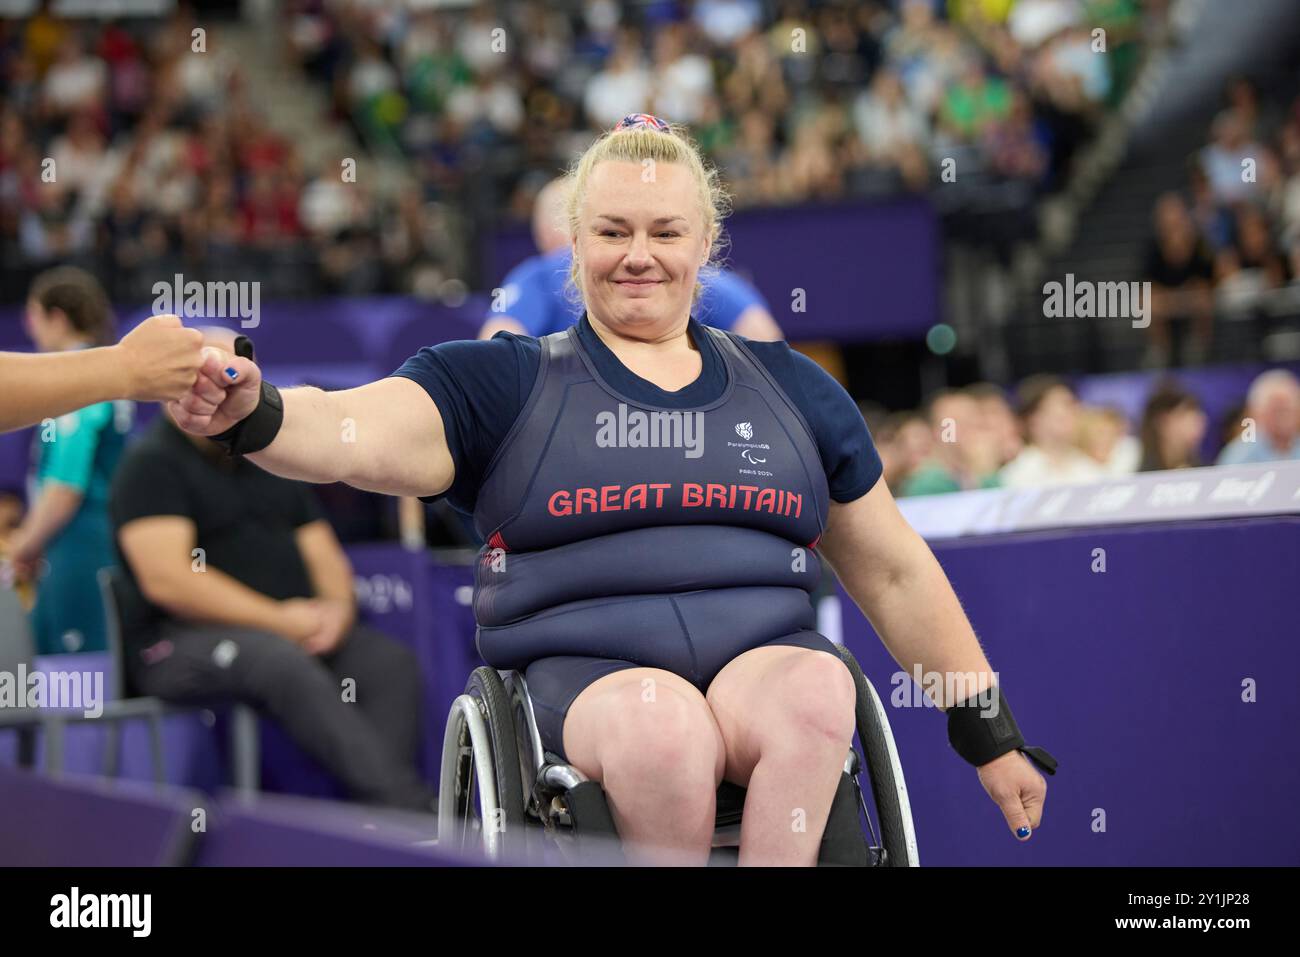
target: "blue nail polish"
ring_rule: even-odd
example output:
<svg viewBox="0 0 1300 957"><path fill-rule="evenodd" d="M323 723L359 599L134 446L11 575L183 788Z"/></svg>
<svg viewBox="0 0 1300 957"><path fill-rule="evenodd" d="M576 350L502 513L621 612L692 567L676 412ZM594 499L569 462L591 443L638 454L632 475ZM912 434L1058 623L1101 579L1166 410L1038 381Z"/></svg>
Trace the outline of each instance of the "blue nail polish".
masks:
<svg viewBox="0 0 1300 957"><path fill-rule="evenodd" d="M1018 828L1016 832L1017 837L1023 840L1024 839L1029 837L1031 832L1029 827L1021 826L1023 827Z"/></svg>
<svg viewBox="0 0 1300 957"><path fill-rule="evenodd" d="M231 380L237 379L238 374L236 370L232 367L227 367L225 371L228 376Z"/></svg>

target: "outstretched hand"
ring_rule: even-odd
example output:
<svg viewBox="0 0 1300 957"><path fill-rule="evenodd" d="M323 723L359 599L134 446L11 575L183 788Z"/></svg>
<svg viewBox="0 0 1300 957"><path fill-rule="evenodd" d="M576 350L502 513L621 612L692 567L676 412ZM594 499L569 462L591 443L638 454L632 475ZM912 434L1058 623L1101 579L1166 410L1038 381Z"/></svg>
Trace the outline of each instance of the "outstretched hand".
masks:
<svg viewBox="0 0 1300 957"><path fill-rule="evenodd" d="M111 348L126 377L126 398L138 401L169 401L181 398L195 381L202 358L200 351L203 336L200 330L184 326L179 316L167 314L148 317Z"/></svg>

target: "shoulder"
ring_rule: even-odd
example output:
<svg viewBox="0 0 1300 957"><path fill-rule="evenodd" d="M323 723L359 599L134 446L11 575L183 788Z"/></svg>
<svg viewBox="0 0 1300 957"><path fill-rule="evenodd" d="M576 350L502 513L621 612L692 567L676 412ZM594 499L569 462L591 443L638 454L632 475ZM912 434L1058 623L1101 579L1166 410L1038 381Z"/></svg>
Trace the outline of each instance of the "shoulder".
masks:
<svg viewBox="0 0 1300 957"><path fill-rule="evenodd" d="M1027 446L1010 462L1002 468L998 474L1000 479L1004 485L1015 485L1020 483L1037 481L1045 470L1045 459L1040 450L1032 446Z"/></svg>
<svg viewBox="0 0 1300 957"><path fill-rule="evenodd" d="M568 275L570 260L567 248L544 255L533 255L521 261L505 275L502 286L508 287L513 284L520 286L549 283L556 277Z"/></svg>
<svg viewBox="0 0 1300 957"><path fill-rule="evenodd" d="M852 402L847 393L835 378L812 359L789 346L785 340L769 341L759 341L737 336L791 396L797 402L827 394L842 394L845 401Z"/></svg>
<svg viewBox="0 0 1300 957"><path fill-rule="evenodd" d="M701 320L719 328L732 328L746 310L756 306L767 309L767 302L758 291L741 277L723 270L712 268L706 273L702 270L700 277L703 289L699 304L699 315Z"/></svg>
<svg viewBox="0 0 1300 957"><path fill-rule="evenodd" d="M959 485L948 471L938 464L928 463L920 468L907 479L902 488L902 495L907 496L918 496L959 491Z"/></svg>
<svg viewBox="0 0 1300 957"><path fill-rule="evenodd" d="M455 340L423 347L406 361L393 375L404 375L419 380L420 374L441 370L452 374L491 371L499 374L504 364L512 364L540 354L539 338L502 331L487 340Z"/></svg>
<svg viewBox="0 0 1300 957"><path fill-rule="evenodd" d="M813 360L791 348L785 341L759 342L738 337L767 370L803 418L817 447L828 481L832 498L839 502L850 502L871 489L881 474L881 464L869 432L856 403L840 383Z"/></svg>
<svg viewBox="0 0 1300 957"><path fill-rule="evenodd" d="M508 288L512 284L523 284L531 282L543 275L546 269L546 260L539 256L532 256L520 262L509 271L504 278L503 285Z"/></svg>
<svg viewBox="0 0 1300 957"><path fill-rule="evenodd" d="M1225 445L1221 451L1215 464L1240 464L1248 461L1250 457L1250 449L1247 443L1243 442L1240 437Z"/></svg>

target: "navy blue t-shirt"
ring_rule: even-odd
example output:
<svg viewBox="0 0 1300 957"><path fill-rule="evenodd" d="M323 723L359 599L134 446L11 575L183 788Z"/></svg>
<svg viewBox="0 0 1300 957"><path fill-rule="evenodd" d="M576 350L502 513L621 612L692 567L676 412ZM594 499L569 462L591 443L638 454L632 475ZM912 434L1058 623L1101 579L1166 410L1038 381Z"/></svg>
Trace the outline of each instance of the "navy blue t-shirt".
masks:
<svg viewBox="0 0 1300 957"><path fill-rule="evenodd" d="M458 340L423 348L392 374L419 382L440 410L456 475L445 495L422 498L428 503L444 497L459 511L472 515L486 469L527 401L540 366L540 344L536 338L499 331L491 340ZM881 461L857 405L838 382L812 360L790 348L785 341L762 342L745 339L746 344L798 408L813 431L833 501L852 502L870 490L882 474ZM701 351L702 372L693 383L675 392L666 391L629 371L599 338L584 315L577 325L579 337L606 382L630 398L667 408L692 408L714 402L726 388L726 366L716 346L693 317L690 321L690 335Z"/></svg>

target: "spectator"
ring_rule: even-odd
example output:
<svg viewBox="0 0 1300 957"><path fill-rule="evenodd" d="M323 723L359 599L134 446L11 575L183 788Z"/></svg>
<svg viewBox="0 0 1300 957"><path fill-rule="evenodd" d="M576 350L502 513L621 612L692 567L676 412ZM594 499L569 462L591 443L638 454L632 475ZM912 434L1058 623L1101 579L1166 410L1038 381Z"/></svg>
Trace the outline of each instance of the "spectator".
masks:
<svg viewBox="0 0 1300 957"><path fill-rule="evenodd" d="M1142 416L1141 433L1142 450L1140 472L1195 467L1200 465L1199 449L1207 428L1207 419L1202 406L1196 395L1169 380L1157 386L1148 399Z"/></svg>
<svg viewBox="0 0 1300 957"><path fill-rule="evenodd" d="M107 187L117 172L121 158L109 151L91 113L79 112L70 118L65 134L54 139L51 144L51 157L54 161L58 184L64 189L80 195L87 216L96 216L103 207Z"/></svg>
<svg viewBox="0 0 1300 957"><path fill-rule="evenodd" d="M871 429L881 457L884 477L891 492L897 496L902 495L902 489L910 478L933 453L933 437L929 424L921 413L913 411L895 413L887 417L878 429Z"/></svg>
<svg viewBox="0 0 1300 957"><path fill-rule="evenodd" d="M1138 439L1130 435L1128 421L1122 411L1112 406L1100 407L1084 407L1079 417L1079 434L1077 445L1110 475L1126 475L1137 471L1142 456L1142 444Z"/></svg>
<svg viewBox="0 0 1300 957"><path fill-rule="evenodd" d="M107 90L107 69L104 61L86 54L83 44L77 32L70 30L60 44L57 57L45 75L42 87L42 98L49 115L59 118L74 112L100 108L104 103Z"/></svg>
<svg viewBox="0 0 1300 957"><path fill-rule="evenodd" d="M1171 326L1191 327L1191 341L1187 350L1187 361L1202 360L1208 353L1213 325L1213 299L1211 291L1213 267L1184 202L1177 193L1167 192L1158 199L1154 215L1155 234L1148 248L1144 273L1152 283L1151 312L1147 351L1142 361L1145 367L1162 367L1169 364L1171 356Z"/></svg>
<svg viewBox="0 0 1300 957"><path fill-rule="evenodd" d="M977 488L993 488L998 486L996 437L988 430L975 399L960 390L945 390L932 397L928 404L927 415L934 439L932 455L903 483L903 494L907 496L937 494Z"/></svg>
<svg viewBox="0 0 1300 957"><path fill-rule="evenodd" d="M702 0L694 5L693 16L700 29L714 44L725 45L733 43L760 26L763 15L762 6L755 0Z"/></svg>
<svg viewBox="0 0 1300 957"><path fill-rule="evenodd" d="M978 55L969 54L963 63L959 82L948 89L941 108L941 121L948 130L960 139L969 141L978 139L990 125L1006 120L1011 112L1011 90L1003 80L989 76Z"/></svg>
<svg viewBox="0 0 1300 957"><path fill-rule="evenodd" d="M983 419L985 428L993 438L996 450L995 458L998 470L1014 459L1024 446L1018 422L1002 388L992 383L985 382L968 386L965 393L974 399Z"/></svg>
<svg viewBox="0 0 1300 957"><path fill-rule="evenodd" d="M1048 169L1048 152L1036 128L1029 100L1023 91L1013 91L1010 111L1005 118L992 123L985 129L981 143L990 171L1006 179L1021 180L1036 184L1042 181Z"/></svg>
<svg viewBox="0 0 1300 957"><path fill-rule="evenodd" d="M1236 112L1226 109L1215 118L1212 128L1212 142L1201 152L1201 161L1215 199L1219 204L1231 204L1249 197L1253 184L1245 177L1245 162L1259 156L1260 146L1248 138L1245 120Z"/></svg>
<svg viewBox="0 0 1300 957"><path fill-rule="evenodd" d="M131 422L131 403L102 402L46 422L35 435L32 454L34 481L28 513L9 541L9 554L20 579L36 581L37 601L30 615L38 654L101 651L107 648L107 634L96 576L100 568L114 564L108 513L108 486L124 449ZM105 293L93 277L78 269L63 267L39 275L30 290L25 323L28 334L42 353L105 345L115 341L113 317ZM42 555L49 569L39 578L36 570Z"/></svg>
<svg viewBox="0 0 1300 957"><path fill-rule="evenodd" d="M659 31L654 40L653 91L652 95L653 113L674 118L674 122L693 124L700 118L702 108L707 98L713 95L714 89L712 66L706 57L690 52L687 47L687 34L683 25L667 24Z"/></svg>
<svg viewBox="0 0 1300 957"><path fill-rule="evenodd" d="M635 31L624 31L617 46L602 70L592 77L587 87L584 102L588 121L599 128L611 128L628 113L642 111L647 108L652 90L651 77L644 64Z"/></svg>
<svg viewBox="0 0 1300 957"><path fill-rule="evenodd" d="M1215 264L1217 277L1216 297L1225 314L1239 316L1252 315L1260 309L1267 294L1286 282L1286 265L1275 249L1268 222L1263 213L1253 205L1243 204L1236 213L1236 242L1219 251Z"/></svg>
<svg viewBox="0 0 1300 957"><path fill-rule="evenodd" d="M524 108L518 92L510 80L499 71L478 73L472 84L458 85L447 98L447 112L457 123L496 138L510 136L518 131L524 120Z"/></svg>
<svg viewBox="0 0 1300 957"><path fill-rule="evenodd" d="M928 176L925 148L927 132L922 115L908 102L899 75L891 68L882 68L876 74L869 88L858 95L853 107L853 116L857 138L855 148L860 163L896 170L906 184L915 189L923 186Z"/></svg>
<svg viewBox="0 0 1300 957"><path fill-rule="evenodd" d="M122 608L126 667L140 692L180 703L223 698L247 702L268 713L295 741L337 777L358 801L432 811L434 798L413 768L420 730L418 673L412 654L391 639L356 621L352 569L307 485L273 476L240 458L230 458L215 442L180 431L167 411L128 452L112 488L112 517L130 593ZM209 330L208 343L231 351L234 333ZM354 698L339 691L348 679Z"/></svg>
<svg viewBox="0 0 1300 957"><path fill-rule="evenodd" d="M1002 469L1000 478L1003 485L1014 488L1038 487L1056 484L1094 481L1105 477L1104 469L1075 445L1078 428L1079 403L1073 389L1061 379L1048 375L1034 375L1022 382L1018 391L1018 410L1027 444L1017 458Z"/></svg>
<svg viewBox="0 0 1300 957"><path fill-rule="evenodd" d="M1216 464L1229 465L1300 459L1300 383L1291 372L1280 368L1264 372L1254 380L1247 395L1246 426L1241 434L1221 451Z"/></svg>

